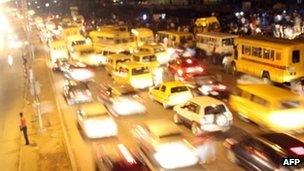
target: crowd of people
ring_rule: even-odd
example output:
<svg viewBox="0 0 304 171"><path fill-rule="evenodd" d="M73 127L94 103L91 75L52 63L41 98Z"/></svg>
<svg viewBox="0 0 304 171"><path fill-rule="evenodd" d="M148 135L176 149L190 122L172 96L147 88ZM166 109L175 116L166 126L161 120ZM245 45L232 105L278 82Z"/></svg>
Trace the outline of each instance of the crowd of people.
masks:
<svg viewBox="0 0 304 171"><path fill-rule="evenodd" d="M293 39L299 37L304 31L303 18L303 14L301 11L291 10L293 11L280 10L280 12L276 12L272 10L267 10L269 11L265 11L254 13L249 13L239 12L235 13L236 20L229 23L229 32L234 34L251 35L255 35L259 34L271 36L278 38Z"/></svg>

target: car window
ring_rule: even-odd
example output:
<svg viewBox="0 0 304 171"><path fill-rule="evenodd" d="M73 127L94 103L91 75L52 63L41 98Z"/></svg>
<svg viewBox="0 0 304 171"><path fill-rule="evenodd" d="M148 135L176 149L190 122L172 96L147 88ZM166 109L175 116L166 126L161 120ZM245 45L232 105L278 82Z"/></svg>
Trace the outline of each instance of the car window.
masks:
<svg viewBox="0 0 304 171"><path fill-rule="evenodd" d="M198 105L194 103L191 102L189 103L185 106L185 109L191 112L199 114L199 109L200 109L199 105Z"/></svg>
<svg viewBox="0 0 304 171"><path fill-rule="evenodd" d="M268 106L268 101L260 97L253 95L251 95L251 101L261 105L264 106Z"/></svg>
<svg viewBox="0 0 304 171"><path fill-rule="evenodd" d="M166 86L163 85L160 90L160 91L165 92L166 90Z"/></svg>
<svg viewBox="0 0 304 171"><path fill-rule="evenodd" d="M185 86L179 86L177 87L172 87L171 89L171 93L177 93L181 92L188 91L188 88Z"/></svg>
<svg viewBox="0 0 304 171"><path fill-rule="evenodd" d="M301 101L297 100L285 100L280 102L281 106L282 109L286 109L297 108L301 105Z"/></svg>
<svg viewBox="0 0 304 171"><path fill-rule="evenodd" d="M222 104L214 106L209 106L205 107L205 108L204 110L206 115L211 114L220 114L226 112L226 109L224 105Z"/></svg>

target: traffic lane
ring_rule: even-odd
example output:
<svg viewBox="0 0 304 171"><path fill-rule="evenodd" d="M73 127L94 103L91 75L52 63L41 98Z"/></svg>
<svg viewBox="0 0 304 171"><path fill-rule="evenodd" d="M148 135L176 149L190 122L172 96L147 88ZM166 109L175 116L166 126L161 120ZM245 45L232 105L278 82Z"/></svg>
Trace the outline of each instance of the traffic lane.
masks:
<svg viewBox="0 0 304 171"><path fill-rule="evenodd" d="M77 126L76 110L80 107L77 105L73 106L69 106L66 101L63 95L64 78L61 73L55 73L50 70L51 74L53 78L53 84L55 88L55 92L54 92L57 100L57 104L63 115L64 122L65 126L73 153L79 170L87 171L94 170L95 168L93 157L92 153L91 142L85 138L84 134L81 131Z"/></svg>
<svg viewBox="0 0 304 171"><path fill-rule="evenodd" d="M142 123L146 121L157 119L165 119L169 122L173 122L173 115L174 113L172 109L166 109L159 103L151 100L148 95L147 91L139 91L139 95L143 98L144 104L148 110L146 114L130 116L122 117L116 117L115 119L118 124L119 130L118 136L121 141L128 145L134 147L135 145L132 136L132 130L135 125ZM223 170L224 167L227 170L242 170L240 167L230 162L225 155L226 151L223 146L223 141L226 137L230 137L226 133L217 135L214 144L216 148L216 161L212 163L204 165L207 170ZM96 83L95 85L112 83L112 78L108 76L106 72L103 68L99 68L96 72L95 79ZM183 132L182 137L190 141L194 140L195 136L191 133L190 129L186 127L181 125L182 126L178 126ZM242 133L245 134L243 129L236 127L227 132L233 135Z"/></svg>
<svg viewBox="0 0 304 171"><path fill-rule="evenodd" d="M1 68L0 69L1 76L0 83L0 143L1 141L0 150L0 162L2 167L8 170L17 170L18 168L19 155L20 141L20 131L18 127L19 123L19 112L22 112L24 103L24 90L25 90L23 69L21 55L20 51L10 51L9 49L5 49L5 50L1 52L0 61ZM13 57L13 63L12 67L9 67L7 57L9 50ZM22 138L21 146L24 142ZM31 119L27 118L29 120Z"/></svg>

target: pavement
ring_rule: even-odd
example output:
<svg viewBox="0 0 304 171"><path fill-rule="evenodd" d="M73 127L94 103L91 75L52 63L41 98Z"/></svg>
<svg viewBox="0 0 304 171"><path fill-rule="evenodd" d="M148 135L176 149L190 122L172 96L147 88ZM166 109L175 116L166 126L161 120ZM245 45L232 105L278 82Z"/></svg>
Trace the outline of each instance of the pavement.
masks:
<svg viewBox="0 0 304 171"><path fill-rule="evenodd" d="M36 80L39 82L41 91L39 97L40 101L40 105L42 116L43 129L40 129L36 109L33 103L33 98L27 88L26 93L26 104L23 111L28 122L28 132L29 136L30 144L29 146L21 145L20 150L19 171L24 171L47 170L53 171L56 170L72 170L65 142L64 135L62 127L60 118L60 114L57 109L56 104L55 98L52 92L52 86L50 82L46 68L46 64L44 59L41 55L37 54L40 51L35 51L36 57L33 63L33 71L36 76Z"/></svg>

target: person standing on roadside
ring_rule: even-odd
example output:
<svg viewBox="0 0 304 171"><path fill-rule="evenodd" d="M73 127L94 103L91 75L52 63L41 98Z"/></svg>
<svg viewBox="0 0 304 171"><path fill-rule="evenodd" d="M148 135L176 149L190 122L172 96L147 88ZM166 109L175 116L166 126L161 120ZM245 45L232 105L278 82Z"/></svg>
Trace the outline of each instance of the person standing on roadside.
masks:
<svg viewBox="0 0 304 171"><path fill-rule="evenodd" d="M27 126L25 117L24 117L22 112L19 113L20 117L20 131L22 131L24 136L25 142L26 142L25 145L29 145L29 143L27 131Z"/></svg>

